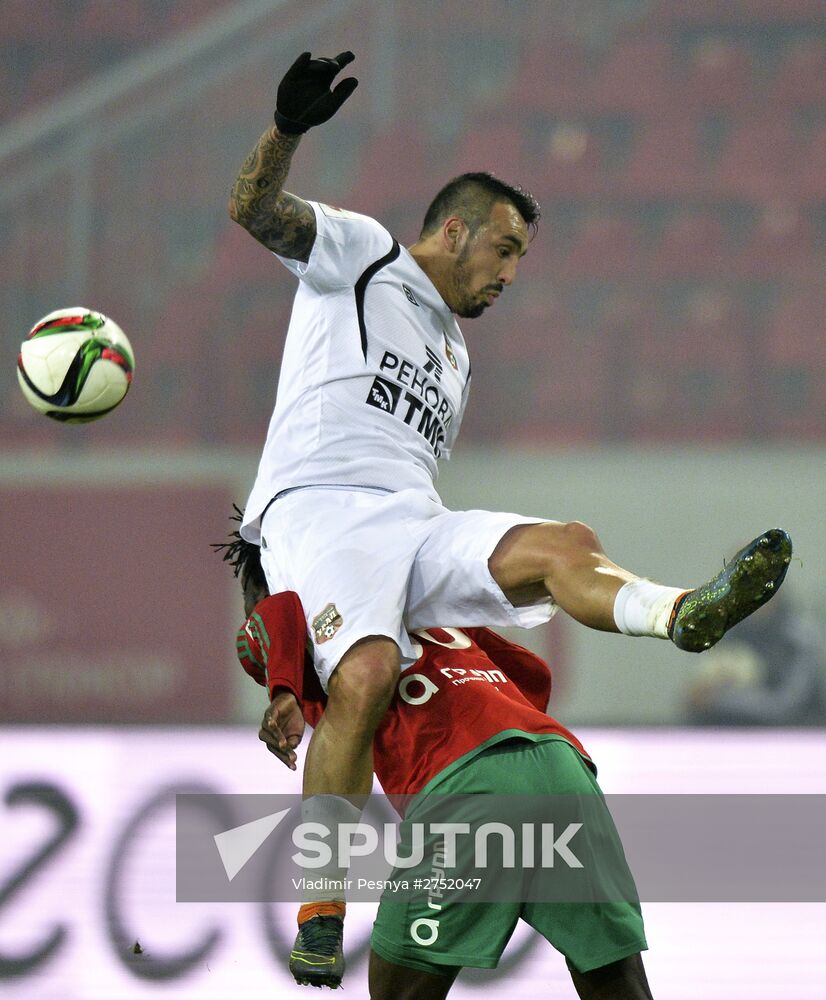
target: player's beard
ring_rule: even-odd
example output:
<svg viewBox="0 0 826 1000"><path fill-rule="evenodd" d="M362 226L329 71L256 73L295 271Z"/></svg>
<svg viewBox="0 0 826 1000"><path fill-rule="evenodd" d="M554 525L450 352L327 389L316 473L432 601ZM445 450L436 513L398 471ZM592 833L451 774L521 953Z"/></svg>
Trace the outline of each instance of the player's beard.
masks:
<svg viewBox="0 0 826 1000"><path fill-rule="evenodd" d="M454 273L454 283L457 304L453 311L461 318L477 318L482 315L488 304L485 300L480 301L468 292L470 276L470 268L468 263L470 246L466 245L456 261Z"/></svg>

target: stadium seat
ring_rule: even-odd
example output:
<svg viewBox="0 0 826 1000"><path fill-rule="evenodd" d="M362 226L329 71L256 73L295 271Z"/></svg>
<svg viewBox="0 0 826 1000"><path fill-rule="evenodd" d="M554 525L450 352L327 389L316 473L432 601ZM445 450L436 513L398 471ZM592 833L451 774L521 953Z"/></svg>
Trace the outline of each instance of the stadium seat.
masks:
<svg viewBox="0 0 826 1000"><path fill-rule="evenodd" d="M694 120L682 116L672 119L658 119L641 125L621 180L622 188L631 195L644 197L672 197L701 194L705 184L705 165L702 155L699 128Z"/></svg>
<svg viewBox="0 0 826 1000"><path fill-rule="evenodd" d="M371 215L381 215L382 208L396 204L401 200L411 200L425 206L440 185L452 176L448 167L441 175L434 160L432 138L410 123L405 126L375 135L366 145L355 181L346 199L346 207ZM484 157L479 156L473 169L486 169Z"/></svg>
<svg viewBox="0 0 826 1000"><path fill-rule="evenodd" d="M507 334L492 338L484 358L474 359L475 381L468 414L468 431L475 440L495 440L527 446L593 443L599 439L604 417L603 398L606 364L595 334L587 336L573 329L557 299L549 295L541 312L520 309L509 318ZM517 395L521 402L518 407L512 403Z"/></svg>
<svg viewBox="0 0 826 1000"><path fill-rule="evenodd" d="M583 277L614 278L627 277L640 271L641 259L641 247L639 233L633 217L620 211L593 209L581 219L579 228L565 262L563 272L567 276L575 279Z"/></svg>
<svg viewBox="0 0 826 1000"><path fill-rule="evenodd" d="M543 39L528 48L520 62L509 98L509 104L524 113L536 112L551 115L573 115L585 113L590 109L590 97L594 70L593 65L579 41L568 36L561 36L551 39Z"/></svg>
<svg viewBox="0 0 826 1000"><path fill-rule="evenodd" d="M798 192L801 198L822 201L826 200L826 124L821 123L816 126L806 142L800 157L798 170L796 176L798 187Z"/></svg>
<svg viewBox="0 0 826 1000"><path fill-rule="evenodd" d="M761 429L769 436L782 439L797 436L811 439L822 438L826 429L826 344L822 329L822 318L826 309L826 297L816 281L808 281L803 284L792 284L766 324L761 345L761 395L764 414Z"/></svg>
<svg viewBox="0 0 826 1000"><path fill-rule="evenodd" d="M631 400L637 436L642 440L704 441L711 442L734 440L748 435L752 420L750 389L750 344L736 300L720 288L700 286L686 297L680 290L680 303L667 296L661 305L658 325L650 330L644 342L644 352L633 367L634 377Z"/></svg>
<svg viewBox="0 0 826 1000"><path fill-rule="evenodd" d="M467 130L453 153L450 176L469 171L486 170L509 182L519 183L526 170L524 155L525 138L523 129L510 121L481 121Z"/></svg>
<svg viewBox="0 0 826 1000"><path fill-rule="evenodd" d="M536 129L532 135L532 147L526 155L529 174L539 175L542 187L555 195L595 195L606 190L610 181L603 139L592 126L585 122L557 122L545 132Z"/></svg>
<svg viewBox="0 0 826 1000"><path fill-rule="evenodd" d="M754 99L756 84L752 74L752 53L744 43L717 33L709 33L704 35L693 44L689 51L687 64L679 79L678 99L681 106L687 106L695 113L737 109L746 105Z"/></svg>
<svg viewBox="0 0 826 1000"><path fill-rule="evenodd" d="M663 278L690 275L712 277L727 265L729 250L727 228L720 216L719 210L682 208L666 222L650 256L649 265L652 273Z"/></svg>
<svg viewBox="0 0 826 1000"><path fill-rule="evenodd" d="M662 36L645 35L621 37L609 48L601 64L596 70L593 84L589 90L589 110L599 113L633 113L643 115L654 115L670 107L673 100L671 67L673 62L670 40Z"/></svg>
<svg viewBox="0 0 826 1000"><path fill-rule="evenodd" d="M809 264L814 247L815 237L813 224L806 210L794 201L776 200L763 205L741 249L733 258L733 268L739 276L766 278L777 277Z"/></svg>
<svg viewBox="0 0 826 1000"><path fill-rule="evenodd" d="M769 97L773 104L779 107L821 105L826 104L826 37L800 37L788 44L783 54L783 58L769 90Z"/></svg>
<svg viewBox="0 0 826 1000"><path fill-rule="evenodd" d="M753 115L738 121L724 145L713 178L715 191L722 196L749 199L766 199L795 194L794 180L800 153L800 142L789 116Z"/></svg>

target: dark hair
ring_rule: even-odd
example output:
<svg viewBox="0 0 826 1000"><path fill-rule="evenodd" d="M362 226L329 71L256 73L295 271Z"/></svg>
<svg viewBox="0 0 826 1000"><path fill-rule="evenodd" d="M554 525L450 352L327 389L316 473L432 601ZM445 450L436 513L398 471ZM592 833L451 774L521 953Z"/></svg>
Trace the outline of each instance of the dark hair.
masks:
<svg viewBox="0 0 826 1000"><path fill-rule="evenodd" d="M461 174L448 182L436 195L427 210L420 236L430 235L444 219L452 215L457 215L463 219L473 234L488 220L494 204L503 201L511 202L522 217L534 236L537 232L540 215L540 207L534 196L520 187L508 184L487 172L475 172Z"/></svg>
<svg viewBox="0 0 826 1000"><path fill-rule="evenodd" d="M232 566L235 577L243 576L254 585L266 588L266 579L260 560L260 547L242 538L238 529L229 533L232 541L223 543L210 543L213 550L217 552L223 551L223 560ZM233 504L235 514L230 516L231 521L240 523L242 519L242 511L237 505Z"/></svg>

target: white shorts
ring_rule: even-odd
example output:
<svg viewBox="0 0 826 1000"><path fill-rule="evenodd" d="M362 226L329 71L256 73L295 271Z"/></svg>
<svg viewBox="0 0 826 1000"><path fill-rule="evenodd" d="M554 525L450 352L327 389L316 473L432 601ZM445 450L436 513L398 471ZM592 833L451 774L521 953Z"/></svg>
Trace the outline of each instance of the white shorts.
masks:
<svg viewBox="0 0 826 1000"><path fill-rule="evenodd" d="M261 560L271 593L294 590L301 598L314 648L315 666L325 690L331 673L350 647L364 637L379 635L393 639L401 650L403 666L418 658L406 631L433 627L518 626L533 627L549 620L557 608L550 597L523 607L513 607L489 572L488 561L501 537L514 525L540 523L542 519L476 510L453 512L415 489L389 493L311 486L290 492L270 505L262 525Z"/></svg>

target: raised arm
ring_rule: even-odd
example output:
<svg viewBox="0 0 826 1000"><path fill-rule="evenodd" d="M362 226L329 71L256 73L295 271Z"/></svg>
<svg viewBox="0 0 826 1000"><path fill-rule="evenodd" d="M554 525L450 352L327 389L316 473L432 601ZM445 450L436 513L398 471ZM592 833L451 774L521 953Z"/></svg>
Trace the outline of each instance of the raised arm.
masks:
<svg viewBox="0 0 826 1000"><path fill-rule="evenodd" d="M300 140L300 135L283 135L274 127L263 134L245 162L234 184L229 203L229 215L267 248L282 256L305 262L309 259L316 233L315 214L308 203L282 189L293 154Z"/></svg>
<svg viewBox="0 0 826 1000"><path fill-rule="evenodd" d="M333 79L354 57L351 52L343 52L333 59L313 58L305 51L290 67L278 88L275 127L264 133L246 161L233 187L229 205L230 216L269 249L283 256L305 262L309 259L316 233L315 215L307 202L283 190L292 157L302 134L310 128L330 119L354 90L358 82L355 78L346 78L330 89Z"/></svg>

